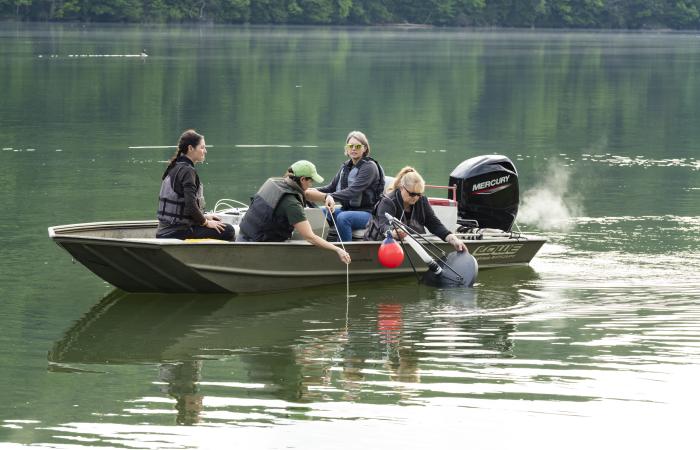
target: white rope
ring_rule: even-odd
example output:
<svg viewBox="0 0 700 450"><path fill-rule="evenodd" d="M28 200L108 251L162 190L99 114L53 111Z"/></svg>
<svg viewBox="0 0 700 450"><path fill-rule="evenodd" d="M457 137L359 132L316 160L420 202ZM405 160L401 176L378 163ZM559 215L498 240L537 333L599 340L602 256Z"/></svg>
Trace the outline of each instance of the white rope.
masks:
<svg viewBox="0 0 700 450"><path fill-rule="evenodd" d="M213 211L215 213L217 212L219 207L222 206L227 207L230 209L234 209L232 205L227 202L231 202L236 204L241 205L242 208L247 210L248 209L248 205L244 203L234 199L228 199L224 198L218 200L215 205Z"/></svg>
<svg viewBox="0 0 700 450"><path fill-rule="evenodd" d="M346 296L347 300L346 307L346 318L349 306L349 300L350 296L349 291L349 264L346 264ZM342 249L347 252L345 248L342 240L340 237L337 225L335 221L334 215L332 211L331 212L327 207L326 211L330 214L331 219L336 230L337 237L339 240ZM324 227L325 229L325 224Z"/></svg>

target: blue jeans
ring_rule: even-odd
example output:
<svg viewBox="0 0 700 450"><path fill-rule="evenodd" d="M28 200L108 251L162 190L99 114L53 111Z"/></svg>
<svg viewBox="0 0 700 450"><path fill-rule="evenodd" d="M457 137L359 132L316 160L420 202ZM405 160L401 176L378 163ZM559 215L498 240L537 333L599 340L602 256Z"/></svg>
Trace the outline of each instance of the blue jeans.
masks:
<svg viewBox="0 0 700 450"><path fill-rule="evenodd" d="M367 228L366 227L372 214L366 211L344 211L340 208L335 208L333 215L335 221L337 234L340 240L344 242L348 242L352 241L352 230ZM323 208L325 213L327 218L327 213L326 208Z"/></svg>

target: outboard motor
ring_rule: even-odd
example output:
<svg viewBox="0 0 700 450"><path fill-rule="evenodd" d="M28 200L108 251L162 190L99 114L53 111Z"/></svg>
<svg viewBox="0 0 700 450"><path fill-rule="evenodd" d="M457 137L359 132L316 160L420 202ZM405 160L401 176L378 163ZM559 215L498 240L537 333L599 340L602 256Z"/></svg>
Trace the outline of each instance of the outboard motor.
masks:
<svg viewBox="0 0 700 450"><path fill-rule="evenodd" d="M517 170L509 158L501 155L484 155L465 160L454 169L450 175L449 186L456 186L456 197L458 204L458 223L471 227L486 228L496 228L507 232L511 230L517 214L519 201L519 194Z"/></svg>

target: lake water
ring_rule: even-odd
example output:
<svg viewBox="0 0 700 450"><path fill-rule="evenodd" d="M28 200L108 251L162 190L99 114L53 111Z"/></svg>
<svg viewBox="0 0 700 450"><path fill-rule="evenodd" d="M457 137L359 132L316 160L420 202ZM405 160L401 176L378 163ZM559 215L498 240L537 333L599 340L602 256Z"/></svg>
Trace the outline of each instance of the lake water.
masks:
<svg viewBox="0 0 700 450"><path fill-rule="evenodd" d="M0 447L101 448L383 448L694 448L700 356L700 35L677 33L590 33L392 29L55 26L0 24L1 235L0 310ZM129 295L112 289L48 239L47 226L69 223L153 217L161 173L181 131L192 126L204 133L211 149L200 170L210 207L219 198L247 199L268 176L281 174L291 162L303 158L315 161L322 175L332 177L341 162L345 135L354 128L367 132L374 155L391 175L408 163L419 169L430 183L444 184L454 166L474 155L497 153L509 156L518 167L523 201L518 222L523 230L545 234L550 239L529 267L482 271L475 289L441 290L417 285L413 278L370 284L350 282L350 300L343 285L259 296Z"/></svg>

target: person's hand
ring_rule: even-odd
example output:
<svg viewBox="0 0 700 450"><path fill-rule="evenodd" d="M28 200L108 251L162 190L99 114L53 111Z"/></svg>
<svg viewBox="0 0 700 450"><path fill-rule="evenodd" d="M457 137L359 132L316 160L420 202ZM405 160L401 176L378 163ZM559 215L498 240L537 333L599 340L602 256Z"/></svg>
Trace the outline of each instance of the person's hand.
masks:
<svg viewBox="0 0 700 450"><path fill-rule="evenodd" d="M450 243L455 249L456 251L461 252L465 251L468 252L467 248L466 247L462 241L453 234L449 234L446 238L446 242Z"/></svg>
<svg viewBox="0 0 700 450"><path fill-rule="evenodd" d="M351 260L351 258L349 254L344 250L341 248L337 248L337 253L341 261L346 264L350 264Z"/></svg>
<svg viewBox="0 0 700 450"><path fill-rule="evenodd" d="M331 213L334 212L335 204L335 202L333 198L329 193L325 198L325 205L326 207Z"/></svg>
<svg viewBox="0 0 700 450"><path fill-rule="evenodd" d="M393 238L397 240L402 240L408 235L403 230L397 229L399 230L393 230L392 233Z"/></svg>
<svg viewBox="0 0 700 450"><path fill-rule="evenodd" d="M208 219L207 217L204 226L207 228L213 229L220 233L224 231L226 227L225 225L218 216L210 216Z"/></svg>

